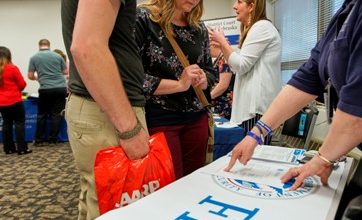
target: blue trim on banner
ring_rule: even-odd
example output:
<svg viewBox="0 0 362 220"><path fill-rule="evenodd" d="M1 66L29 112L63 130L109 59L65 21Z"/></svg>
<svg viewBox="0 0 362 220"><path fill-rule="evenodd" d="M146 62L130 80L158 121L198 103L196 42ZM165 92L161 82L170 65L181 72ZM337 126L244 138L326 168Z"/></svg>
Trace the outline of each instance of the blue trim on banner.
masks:
<svg viewBox="0 0 362 220"><path fill-rule="evenodd" d="M240 35L227 35L226 37L232 46L233 45L238 45L239 41Z"/></svg>

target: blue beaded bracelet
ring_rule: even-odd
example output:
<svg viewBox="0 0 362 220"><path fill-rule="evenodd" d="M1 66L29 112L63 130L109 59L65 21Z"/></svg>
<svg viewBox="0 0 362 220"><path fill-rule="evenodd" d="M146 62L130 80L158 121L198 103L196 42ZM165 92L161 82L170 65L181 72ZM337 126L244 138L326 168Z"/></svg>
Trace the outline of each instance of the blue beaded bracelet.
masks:
<svg viewBox="0 0 362 220"><path fill-rule="evenodd" d="M270 127L260 120L258 120L256 124L260 126L267 131L267 132L266 136L270 135L270 137L273 133Z"/></svg>
<svg viewBox="0 0 362 220"><path fill-rule="evenodd" d="M260 134L261 139L264 139L264 136L263 131L261 126L257 124L255 124L255 126L258 130Z"/></svg>
<svg viewBox="0 0 362 220"><path fill-rule="evenodd" d="M263 145L263 140L260 138L262 137L260 137L251 131L248 131L247 134L247 136L249 136L253 138L259 145Z"/></svg>

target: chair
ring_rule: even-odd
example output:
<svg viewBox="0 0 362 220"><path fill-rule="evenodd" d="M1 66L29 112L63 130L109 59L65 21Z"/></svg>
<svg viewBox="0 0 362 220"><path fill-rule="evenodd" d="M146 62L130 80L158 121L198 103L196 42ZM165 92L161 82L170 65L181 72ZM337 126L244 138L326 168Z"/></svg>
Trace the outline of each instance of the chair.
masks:
<svg viewBox="0 0 362 220"><path fill-rule="evenodd" d="M294 137L304 142L303 147L306 150L308 150L311 138L314 128L317 117L319 113L318 109L314 106L310 106L304 107L304 108L292 117L286 121L285 122L282 127L281 135L280 136L279 143L281 146L284 145L284 140L285 136L289 136ZM300 148L302 146L291 146L294 147ZM299 142L297 141L297 143L301 143Z"/></svg>
<svg viewBox="0 0 362 220"><path fill-rule="evenodd" d="M358 196L352 200L350 202L344 212L343 217L342 215L342 220L360 220L362 217L362 195L360 195Z"/></svg>

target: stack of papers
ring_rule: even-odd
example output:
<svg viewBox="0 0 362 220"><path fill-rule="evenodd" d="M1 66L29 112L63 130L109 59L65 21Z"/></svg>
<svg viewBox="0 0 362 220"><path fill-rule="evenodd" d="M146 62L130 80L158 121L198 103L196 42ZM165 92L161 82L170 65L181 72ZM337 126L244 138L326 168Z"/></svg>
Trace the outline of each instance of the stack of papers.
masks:
<svg viewBox="0 0 362 220"><path fill-rule="evenodd" d="M234 123L230 122L215 122L215 126L219 128L233 128L238 127L238 125Z"/></svg>
<svg viewBox="0 0 362 220"><path fill-rule="evenodd" d="M290 148L265 145L258 145L255 149L253 154L252 159L262 160L275 162L286 163L299 164L298 160L302 158L306 150L302 149Z"/></svg>

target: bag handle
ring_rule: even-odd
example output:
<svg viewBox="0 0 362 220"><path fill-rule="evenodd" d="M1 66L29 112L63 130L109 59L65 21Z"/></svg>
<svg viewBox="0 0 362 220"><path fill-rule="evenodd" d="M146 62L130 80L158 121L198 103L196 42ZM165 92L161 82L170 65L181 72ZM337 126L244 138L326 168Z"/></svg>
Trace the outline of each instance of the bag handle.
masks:
<svg viewBox="0 0 362 220"><path fill-rule="evenodd" d="M190 66L190 64L183 52L174 38L168 31L167 33L163 27L162 29L173 48L179 60L184 68L185 68L188 66ZM201 102L202 106L206 108L210 106L210 104L207 99L204 93L201 88L192 86L194 90L196 94L196 95L200 102Z"/></svg>

